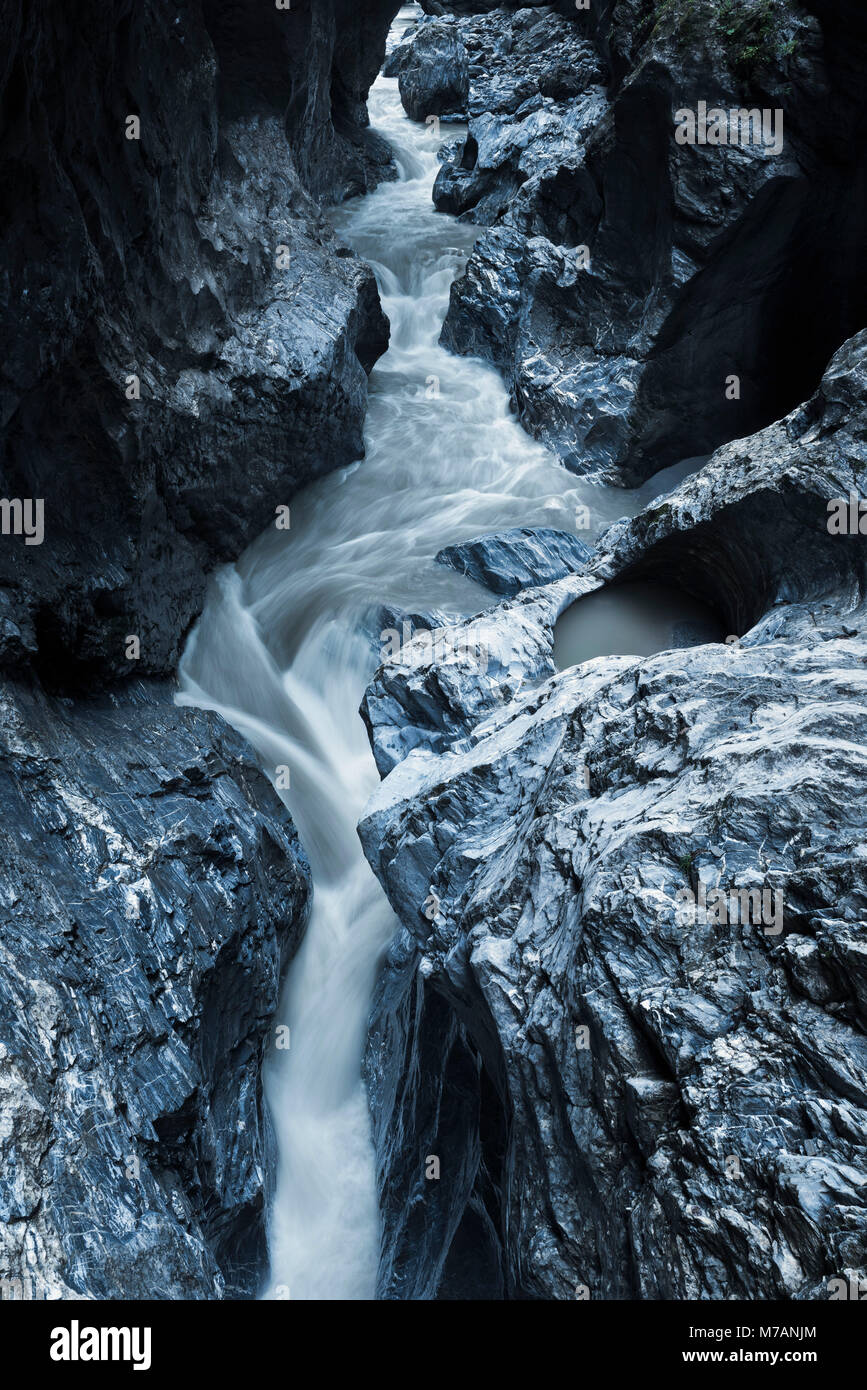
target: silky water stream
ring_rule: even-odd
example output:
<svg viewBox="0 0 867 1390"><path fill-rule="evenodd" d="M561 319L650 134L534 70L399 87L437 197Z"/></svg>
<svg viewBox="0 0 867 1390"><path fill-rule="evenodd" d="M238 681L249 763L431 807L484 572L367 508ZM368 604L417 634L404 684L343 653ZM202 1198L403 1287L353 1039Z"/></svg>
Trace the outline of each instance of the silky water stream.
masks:
<svg viewBox="0 0 867 1390"><path fill-rule="evenodd" d="M397 922L361 851L355 827L378 776L357 708L380 655L376 617L382 605L457 615L475 613L493 599L465 578L433 561L440 547L511 526L545 525L573 531L578 505L590 508L589 541L614 519L634 511L670 481L632 493L582 483L520 429L498 373L481 362L450 355L437 345L452 280L460 273L478 230L435 211L430 195L438 164L432 130L405 118L395 80L379 77L369 97L372 123L393 147L400 178L334 211L339 234L374 267L391 327L390 348L371 374L364 460L314 483L292 499L290 530L271 529L216 578L180 665L181 702L217 710L252 743L269 775L288 767L290 786L280 792L297 825L313 871L313 908L307 932L284 983L278 1021L289 1026L290 1047L269 1052L263 1079L279 1153L269 1231L270 1274L264 1296L308 1300L373 1298L380 1247L370 1120L360 1071L375 972Z"/></svg>

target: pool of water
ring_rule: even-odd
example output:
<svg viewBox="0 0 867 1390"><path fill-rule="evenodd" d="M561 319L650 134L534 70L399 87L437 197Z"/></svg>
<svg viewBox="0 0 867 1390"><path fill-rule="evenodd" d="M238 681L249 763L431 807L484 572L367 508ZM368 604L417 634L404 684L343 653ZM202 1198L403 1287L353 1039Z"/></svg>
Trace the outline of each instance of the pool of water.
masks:
<svg viewBox="0 0 867 1390"><path fill-rule="evenodd" d="M724 642L726 634L719 620L710 608L683 591L650 579L639 579L605 587L581 598L564 611L555 626L554 661L559 671L597 657L613 655L646 656L672 648L688 649L708 642Z"/></svg>

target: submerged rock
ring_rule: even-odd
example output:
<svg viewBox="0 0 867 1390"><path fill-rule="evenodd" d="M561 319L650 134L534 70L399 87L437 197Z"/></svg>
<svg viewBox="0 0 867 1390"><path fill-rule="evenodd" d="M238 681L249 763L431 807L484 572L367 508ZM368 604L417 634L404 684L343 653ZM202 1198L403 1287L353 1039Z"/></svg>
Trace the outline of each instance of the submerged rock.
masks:
<svg viewBox="0 0 867 1390"><path fill-rule="evenodd" d="M380 668L365 698L365 715L388 772L358 827L366 853L403 924L378 985L366 1067L373 1104L384 1234L379 1293L386 1298L476 1297L710 1299L827 1298L829 1279L867 1271L867 999L863 961L867 931L867 624L864 537L829 533L829 500L867 492L867 333L838 352L809 403L767 430L719 450L702 470L632 520L609 529L586 571L525 592L471 620L491 655L486 671L459 659ZM553 621L573 599L612 579L645 576L683 585L715 608L732 634L727 641L645 657L603 657L552 675ZM427 1177L425 1154L439 1157L440 1180Z"/></svg>

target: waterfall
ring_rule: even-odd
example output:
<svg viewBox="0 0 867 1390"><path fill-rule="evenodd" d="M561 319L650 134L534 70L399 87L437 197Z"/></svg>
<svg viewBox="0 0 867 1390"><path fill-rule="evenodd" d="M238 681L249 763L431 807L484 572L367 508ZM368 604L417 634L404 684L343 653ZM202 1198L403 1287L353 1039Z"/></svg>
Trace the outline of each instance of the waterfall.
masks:
<svg viewBox="0 0 867 1390"><path fill-rule="evenodd" d="M237 562L217 576L182 661L180 702L217 710L250 741L277 786L279 768L288 769L289 787L280 787L310 860L314 889L310 925L285 982L278 1020L289 1027L290 1047L269 1052L263 1082L280 1152L269 1231L270 1273L265 1296L298 1299L364 1299L374 1297L379 1235L371 1129L360 1069L375 973L397 923L363 855L354 829L378 776L357 706L380 657L380 606L467 616L492 601L489 594L433 560L438 549L487 531L536 524L574 530L577 507L586 503L592 518L585 540L644 501L644 494L592 486L571 475L517 424L501 379L488 364L447 354L437 343L452 280L460 273L478 230L434 210L430 191L439 165L433 131L404 117L395 80L379 77L369 97L372 124L393 146L400 178L334 211L338 233L374 267L391 329L390 348L371 374L364 460L314 483L292 499L290 530L269 529Z"/></svg>

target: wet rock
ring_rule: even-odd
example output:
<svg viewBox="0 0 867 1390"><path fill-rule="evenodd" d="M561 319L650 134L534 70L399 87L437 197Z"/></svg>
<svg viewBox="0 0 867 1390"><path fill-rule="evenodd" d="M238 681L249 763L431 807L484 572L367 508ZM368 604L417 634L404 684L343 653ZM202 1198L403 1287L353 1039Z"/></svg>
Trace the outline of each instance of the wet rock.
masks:
<svg viewBox="0 0 867 1390"><path fill-rule="evenodd" d="M4 228L5 276L0 297L0 488L6 498L39 498L44 502L44 540L35 545L14 534L0 538L0 591L11 628L1 651L18 668L33 664L47 683L85 684L172 669L183 636L201 605L206 568L236 555L306 480L361 455L367 372L388 343L372 271L339 245L316 200L360 192L388 169L368 130L364 96L375 74L395 4L352 7L339 0L287 10L213 0L175 15L150 2L128 10L119 0L91 27L63 9L19 8L11 22L1 98L16 118L5 120L0 159L10 212ZM126 637L140 638L139 666L125 659Z"/></svg>
<svg viewBox="0 0 867 1390"><path fill-rule="evenodd" d="M591 555L591 548L574 534L549 528L516 528L506 532L491 534L457 545L443 548L435 559L482 584L495 594L513 596L524 588L551 582L568 574L582 571Z"/></svg>
<svg viewBox="0 0 867 1390"><path fill-rule="evenodd" d="M503 371L524 424L574 470L635 484L670 462L752 432L785 413L814 389L832 351L867 320L864 280L853 249L864 241L867 109L852 68L867 52L867 23L849 8L822 4L813 15L779 3L767 8L760 36L756 14L728 27L712 4L657 10L622 0L570 16L539 9L458 17L457 24L470 56L469 134L447 157L434 194L440 208L488 225L453 291L441 341L456 352L485 356ZM778 111L783 142L711 146L676 142L675 114L703 102L711 109Z"/></svg>
<svg viewBox="0 0 867 1390"><path fill-rule="evenodd" d="M379 980L366 1067L373 1103L384 1228L381 1296L447 1299L474 1282L479 1296L570 1299L585 1288L592 1298L825 1298L829 1279L867 1267L867 1052L864 1007L867 626L864 537L828 532L828 500L867 492L867 333L837 353L812 400L776 425L717 451L703 469L634 518L609 528L585 571L524 592L470 620L491 653L486 671L455 657L379 669L364 702L373 741L391 767L359 825L365 851L403 924ZM556 616L577 597L612 579L648 576L686 585L731 623L732 640L642 658L602 657L554 675L550 657ZM782 913L707 920L694 907L712 890L766 892ZM424 1154L440 1157L440 1181L425 1178Z"/></svg>
<svg viewBox="0 0 867 1390"><path fill-rule="evenodd" d="M606 104L601 89L595 87L583 96L562 103L536 95L528 96L514 116L484 113L471 122L470 135L447 155L434 187L434 199L440 210L462 215L482 223L494 222L505 213L521 187L549 168L558 151L564 157L569 157L581 146L588 119ZM570 225L564 221L562 229L564 244L572 234Z"/></svg>
<svg viewBox="0 0 867 1390"><path fill-rule="evenodd" d="M3 686L0 780L4 825L0 927L0 1169L0 1279L28 1280L23 1297L44 1297L52 1287L65 1297L194 1298L254 1296L263 1267L266 1173L273 1170L273 1148L259 1074L281 975L304 930L309 873L290 818L242 742L217 716L176 708L168 686L147 681L126 686L121 694L78 701L51 699L27 684Z"/></svg>
<svg viewBox="0 0 867 1390"><path fill-rule="evenodd" d="M433 20L419 25L409 50L399 59L392 58L392 71L397 66L401 101L410 119L423 122L429 116L461 113L465 109L469 86L469 71L467 53L453 23L447 20Z"/></svg>

